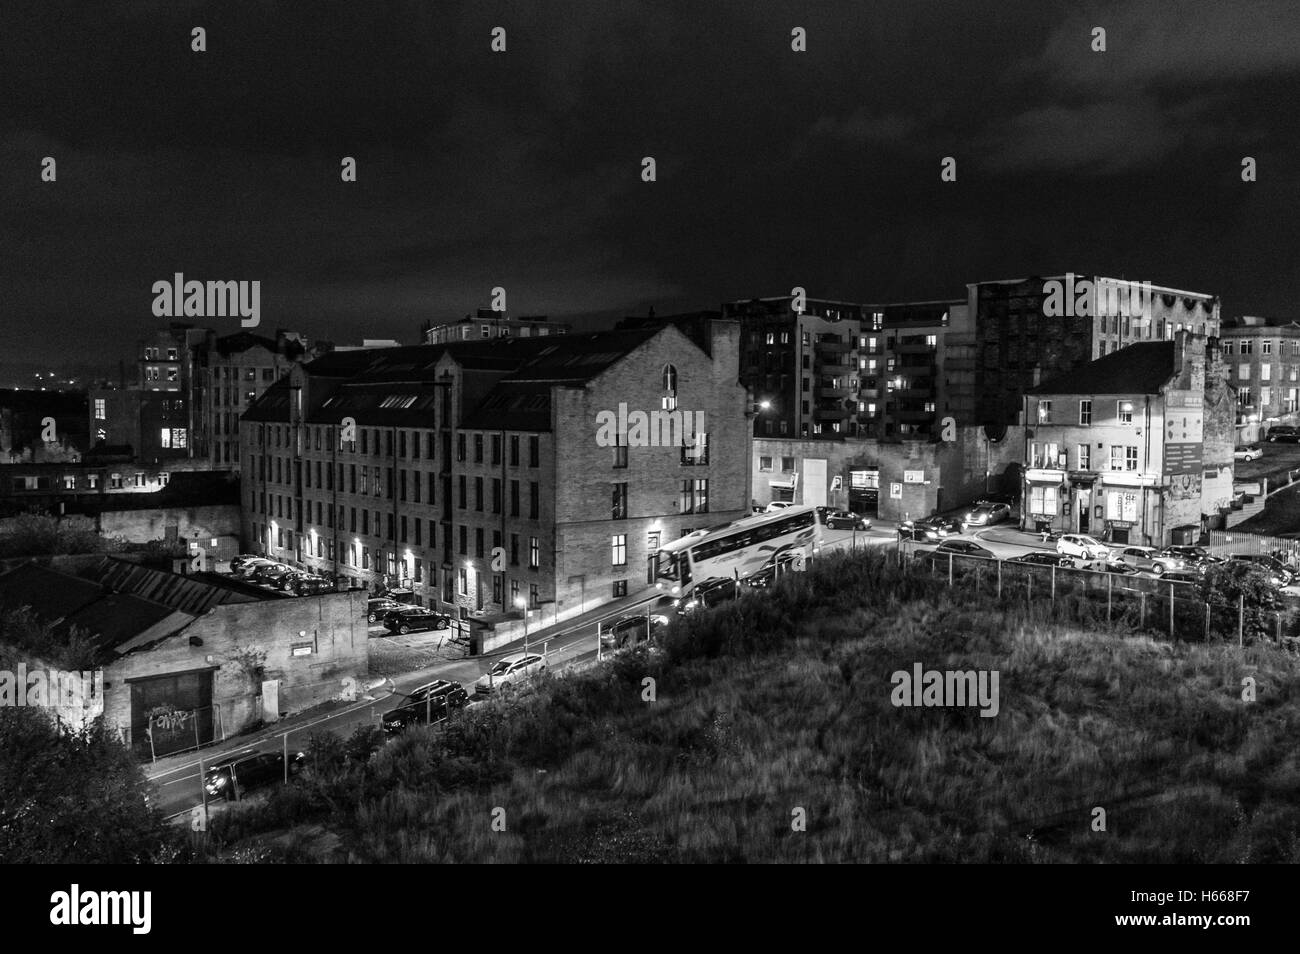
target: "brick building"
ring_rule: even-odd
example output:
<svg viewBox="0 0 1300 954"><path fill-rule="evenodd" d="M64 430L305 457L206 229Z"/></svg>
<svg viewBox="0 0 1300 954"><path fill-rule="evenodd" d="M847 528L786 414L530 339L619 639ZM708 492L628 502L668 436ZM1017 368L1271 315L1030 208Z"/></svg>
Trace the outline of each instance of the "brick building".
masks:
<svg viewBox="0 0 1300 954"><path fill-rule="evenodd" d="M500 312L487 309L478 309L476 316L467 315L461 319L437 323L426 322L421 329L421 338L424 344L438 344L505 337L543 337L566 334L570 329L569 325L552 321L545 316L526 316L512 317L506 312Z"/></svg>
<svg viewBox="0 0 1300 954"><path fill-rule="evenodd" d="M1236 424L1239 443L1247 443L1264 437L1270 425L1300 423L1300 323L1290 320L1271 319L1257 316L1241 316L1224 323L1221 334L1223 358L1227 366L1229 382L1236 392Z"/></svg>
<svg viewBox="0 0 1300 954"><path fill-rule="evenodd" d="M564 617L647 585L650 557L661 543L693 530L749 513L748 399L736 376L740 332L735 322L714 321L705 348L673 326L546 338L519 337L331 355L298 368L267 392L241 419L244 467L243 530L249 548L369 587L407 586L421 603L490 621L504 621L521 603L547 617ZM640 412L662 415L675 411L698 444L683 448L681 432L666 440L628 423ZM612 439L601 423L613 415L617 433Z"/></svg>
<svg viewBox="0 0 1300 954"><path fill-rule="evenodd" d="M1022 525L1029 530L1045 523L1058 530L1088 533L1113 542L1168 546L1173 540L1175 528L1191 526L1198 533L1232 493L1232 396L1215 339L1180 330L1172 341L1138 341L1030 390L1023 403L1026 423Z"/></svg>

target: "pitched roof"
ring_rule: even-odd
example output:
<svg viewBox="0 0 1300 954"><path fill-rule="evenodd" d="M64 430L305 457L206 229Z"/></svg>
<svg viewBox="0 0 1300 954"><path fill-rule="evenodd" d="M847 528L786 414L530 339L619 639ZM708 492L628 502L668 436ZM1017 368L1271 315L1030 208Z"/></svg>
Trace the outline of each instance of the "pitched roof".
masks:
<svg viewBox="0 0 1300 954"><path fill-rule="evenodd" d="M1155 394L1177 373L1175 344L1172 340L1135 343L1051 378L1026 392L1030 394Z"/></svg>

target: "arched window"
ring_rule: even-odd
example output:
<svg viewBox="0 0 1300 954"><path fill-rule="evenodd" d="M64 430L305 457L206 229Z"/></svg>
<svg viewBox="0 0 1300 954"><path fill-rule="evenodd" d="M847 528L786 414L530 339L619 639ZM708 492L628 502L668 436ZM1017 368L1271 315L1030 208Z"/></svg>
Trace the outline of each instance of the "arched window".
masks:
<svg viewBox="0 0 1300 954"><path fill-rule="evenodd" d="M669 364L664 366L663 373L663 387L664 391L670 394L674 394L677 389L677 371L674 365Z"/></svg>

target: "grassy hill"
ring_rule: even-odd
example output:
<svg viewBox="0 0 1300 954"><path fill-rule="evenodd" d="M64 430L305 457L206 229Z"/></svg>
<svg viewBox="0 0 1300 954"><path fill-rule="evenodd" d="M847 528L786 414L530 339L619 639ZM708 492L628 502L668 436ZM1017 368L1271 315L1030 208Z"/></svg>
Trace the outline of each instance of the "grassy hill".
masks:
<svg viewBox="0 0 1300 954"><path fill-rule="evenodd" d="M217 858L405 862L931 862L1300 862L1300 666L1295 656L1267 645L1173 644L1138 634L1085 629L1069 620L1070 607L998 606L990 595L952 589L876 554L830 558L778 586L674 627L661 654L630 654L603 668L551 680L534 693L473 708L448 731L421 729L374 751L372 739L322 740L315 750L317 769L268 800L215 821L209 848ZM982 718L977 708L905 708L893 706L891 674L918 664L929 670L998 670L1000 695L997 717ZM1242 701L1242 679L1254 678L1257 701ZM1105 810L1105 831L1094 830L1097 807ZM807 830L794 830L801 809Z"/></svg>

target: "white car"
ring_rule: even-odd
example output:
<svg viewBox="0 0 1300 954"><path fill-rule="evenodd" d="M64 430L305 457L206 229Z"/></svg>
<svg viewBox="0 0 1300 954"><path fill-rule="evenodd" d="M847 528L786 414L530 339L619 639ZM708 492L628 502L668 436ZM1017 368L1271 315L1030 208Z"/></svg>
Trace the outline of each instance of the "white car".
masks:
<svg viewBox="0 0 1300 954"><path fill-rule="evenodd" d="M1099 560L1111 560L1113 552L1111 548L1105 544L1088 535L1080 534L1065 534L1057 541L1056 550L1060 554L1090 561Z"/></svg>
<svg viewBox="0 0 1300 954"><path fill-rule="evenodd" d="M547 668L546 658L540 654L530 652L514 654L500 659L489 672L478 679L475 684L475 693L481 695L487 695L499 689L514 688L536 676L543 674Z"/></svg>
<svg viewBox="0 0 1300 954"><path fill-rule="evenodd" d="M792 507L794 504L790 502L774 501L767 505L765 512L771 512Z"/></svg>
<svg viewBox="0 0 1300 954"><path fill-rule="evenodd" d="M1235 461L1251 461L1259 459L1263 456L1262 451L1258 446L1249 446L1235 449L1233 456Z"/></svg>

